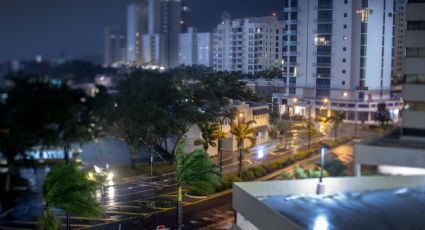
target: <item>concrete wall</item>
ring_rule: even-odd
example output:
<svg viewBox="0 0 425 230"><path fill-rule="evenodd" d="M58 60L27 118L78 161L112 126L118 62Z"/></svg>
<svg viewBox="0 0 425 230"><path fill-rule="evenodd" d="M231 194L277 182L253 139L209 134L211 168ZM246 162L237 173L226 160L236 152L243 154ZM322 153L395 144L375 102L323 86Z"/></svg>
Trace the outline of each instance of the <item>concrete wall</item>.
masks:
<svg viewBox="0 0 425 230"><path fill-rule="evenodd" d="M359 144L355 146L355 154L356 175L360 176L360 165L388 165L410 167L425 168L425 150L417 148L388 147L381 146L377 146L365 144Z"/></svg>

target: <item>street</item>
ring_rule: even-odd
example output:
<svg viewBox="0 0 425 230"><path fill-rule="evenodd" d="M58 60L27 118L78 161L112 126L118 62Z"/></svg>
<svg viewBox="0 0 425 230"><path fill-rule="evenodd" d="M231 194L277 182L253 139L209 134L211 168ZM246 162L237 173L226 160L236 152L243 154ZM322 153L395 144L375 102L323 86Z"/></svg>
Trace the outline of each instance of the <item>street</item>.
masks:
<svg viewBox="0 0 425 230"><path fill-rule="evenodd" d="M112 224L124 220L135 218L141 220L150 215L157 215L161 217L161 213L169 213L156 221L149 222L148 230L158 224L164 224L172 226L175 222L174 211L171 216L169 211L174 209L176 197L176 182L174 173L164 174L165 175L151 177L141 176L120 179L111 183L106 187L104 195L99 191L96 196L105 208L105 214L100 218L86 218L71 216L71 224L73 229L103 229L107 226L117 226ZM197 229L208 226L214 225L214 229L230 229L234 217L231 205L231 195L225 199L206 201L198 204L201 199L184 196L185 224L185 229ZM33 180L35 192L25 199L19 202L15 208L0 215L0 229L34 229L36 225L36 218L43 209L43 204L40 191L43 176L48 170L38 170L34 182ZM286 156L308 145L305 136L293 140L289 150L283 151L276 151L276 141L254 147L249 155L245 153L243 163L245 169L251 167ZM224 175L237 171L239 163L238 153L226 153L223 162ZM353 155L352 146L341 146L333 150L340 159L349 161ZM55 209L57 215L64 220L65 214ZM312 138L312 143L320 140L322 138ZM211 159L218 163L218 156Z"/></svg>

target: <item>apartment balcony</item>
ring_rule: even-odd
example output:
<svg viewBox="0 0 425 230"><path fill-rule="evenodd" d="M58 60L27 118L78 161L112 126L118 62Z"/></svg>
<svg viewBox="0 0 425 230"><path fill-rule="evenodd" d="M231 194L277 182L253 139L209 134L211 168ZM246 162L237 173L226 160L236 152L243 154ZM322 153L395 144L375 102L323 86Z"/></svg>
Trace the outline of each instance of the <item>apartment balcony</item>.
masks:
<svg viewBox="0 0 425 230"><path fill-rule="evenodd" d="M301 63L295 62L286 62L285 64L288 66L297 66Z"/></svg>
<svg viewBox="0 0 425 230"><path fill-rule="evenodd" d="M404 86L403 84L402 96L404 100L409 101L425 101L425 84L405 84Z"/></svg>
<svg viewBox="0 0 425 230"><path fill-rule="evenodd" d="M313 63L313 66L316 67L332 67L332 64L330 63Z"/></svg>
<svg viewBox="0 0 425 230"><path fill-rule="evenodd" d="M283 55L286 56L297 56L301 53L294 51L289 51L287 52L283 52Z"/></svg>
<svg viewBox="0 0 425 230"><path fill-rule="evenodd" d="M314 23L333 23L333 19L314 19L314 21L313 19Z"/></svg>
<svg viewBox="0 0 425 230"><path fill-rule="evenodd" d="M332 53L326 52L320 52L314 51L313 54L315 56L332 56Z"/></svg>
<svg viewBox="0 0 425 230"><path fill-rule="evenodd" d="M299 35L299 32L296 30L286 30L282 32L284 33L282 34L287 35Z"/></svg>
<svg viewBox="0 0 425 230"><path fill-rule="evenodd" d="M313 73L312 76L314 78L331 78L331 74L321 74Z"/></svg>
<svg viewBox="0 0 425 230"><path fill-rule="evenodd" d="M291 20L287 19L289 20L284 20L282 21L286 24L290 24L288 25L293 24L299 24L299 21L297 20Z"/></svg>
<svg viewBox="0 0 425 230"><path fill-rule="evenodd" d="M299 45L299 42L297 41L285 41L284 40L283 45L288 45L292 46Z"/></svg>
<svg viewBox="0 0 425 230"><path fill-rule="evenodd" d="M287 12L298 12L299 11L299 7L287 7L282 11Z"/></svg>

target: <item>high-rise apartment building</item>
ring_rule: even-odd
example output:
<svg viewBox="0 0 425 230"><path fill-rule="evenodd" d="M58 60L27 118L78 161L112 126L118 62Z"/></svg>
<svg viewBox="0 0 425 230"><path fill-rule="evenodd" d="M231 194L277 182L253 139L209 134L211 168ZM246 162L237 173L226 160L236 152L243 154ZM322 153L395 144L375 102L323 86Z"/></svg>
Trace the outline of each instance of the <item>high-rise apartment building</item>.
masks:
<svg viewBox="0 0 425 230"><path fill-rule="evenodd" d="M126 39L125 32L122 30L110 28L106 28L105 31L105 35L104 40L105 44L104 49L104 65L107 66L111 66L118 63L123 62L126 60Z"/></svg>
<svg viewBox="0 0 425 230"><path fill-rule="evenodd" d="M402 91L402 96L407 106L403 112L402 121L403 135L418 136L425 138L425 13L425 0L408 0L406 18L407 24L405 46L406 46L405 69L405 84Z"/></svg>
<svg viewBox="0 0 425 230"><path fill-rule="evenodd" d="M181 17L182 11L181 0L145 0L141 3L133 4L128 7L128 36L133 35L129 38L128 57L129 62L136 58L136 64L142 65L152 65L172 68L178 66L178 54L179 36L181 29Z"/></svg>
<svg viewBox="0 0 425 230"><path fill-rule="evenodd" d="M141 42L142 34L147 33L148 29L148 16L147 1L143 1L128 5L127 10L127 61L132 64L138 65L142 65L142 51Z"/></svg>
<svg viewBox="0 0 425 230"><path fill-rule="evenodd" d="M283 35L283 77L287 87L277 100L286 103L287 107L302 107L297 109L302 115L307 115L306 107L314 108L313 113L327 115L333 110L340 110L347 111L347 120L373 121L378 102L386 102L394 118L398 116L399 101L391 101L390 91L392 63L394 0L284 0L283 18L285 25Z"/></svg>
<svg viewBox="0 0 425 230"><path fill-rule="evenodd" d="M202 65L208 67L212 67L212 45L213 35L210 33L197 33L195 28L189 27L186 33L181 33L179 37L179 65L184 65L188 66L197 65Z"/></svg>
<svg viewBox="0 0 425 230"><path fill-rule="evenodd" d="M181 22L180 20L181 27L181 31L182 33L186 33L188 31L189 25L189 21L190 9L186 2L182 2L181 7Z"/></svg>
<svg viewBox="0 0 425 230"><path fill-rule="evenodd" d="M181 12L182 14L181 0L161 0L161 32L165 38L167 49L167 67L172 68L178 66L178 58L179 58L178 54L179 48L178 49L179 41L179 35L181 31Z"/></svg>
<svg viewBox="0 0 425 230"><path fill-rule="evenodd" d="M356 144L355 151L354 171L356 175L361 176L362 165L374 166L378 166L379 172L392 174L403 175L410 174L423 175L425 171L425 66L425 0L407 0L405 19L406 19L405 38L405 83L402 90L402 95L404 102L404 108L401 115L401 132L397 131L386 136L370 141Z"/></svg>
<svg viewBox="0 0 425 230"><path fill-rule="evenodd" d="M404 73L404 62L405 40L406 18L405 20L406 14L406 4L407 0L395 0L394 25L394 45L393 43L394 48L393 55L393 77L395 82L399 82L403 79Z"/></svg>
<svg viewBox="0 0 425 230"><path fill-rule="evenodd" d="M237 19L235 20L225 20L216 27L214 37L214 70L219 71L233 71L253 74L259 72L270 71L282 68L282 37L283 23L274 16L269 17Z"/></svg>

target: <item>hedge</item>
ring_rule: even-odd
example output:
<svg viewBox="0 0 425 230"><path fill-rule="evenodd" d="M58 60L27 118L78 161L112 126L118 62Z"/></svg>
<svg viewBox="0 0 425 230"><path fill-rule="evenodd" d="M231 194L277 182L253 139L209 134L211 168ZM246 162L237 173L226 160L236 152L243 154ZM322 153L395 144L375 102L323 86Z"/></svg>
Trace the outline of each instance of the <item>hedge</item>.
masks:
<svg viewBox="0 0 425 230"><path fill-rule="evenodd" d="M346 137L341 137L336 140L328 139L313 144L310 151L308 150L301 151L289 157L272 161L262 166L253 167L243 171L242 176L243 181L252 181L262 177L273 172L286 167L294 163L308 158L314 155L320 149L323 144L327 145L331 148L343 143L349 142L352 138ZM223 177L223 182L221 186L217 188L217 192L226 190L232 188L232 184L235 182L241 182L238 173L233 173Z"/></svg>

